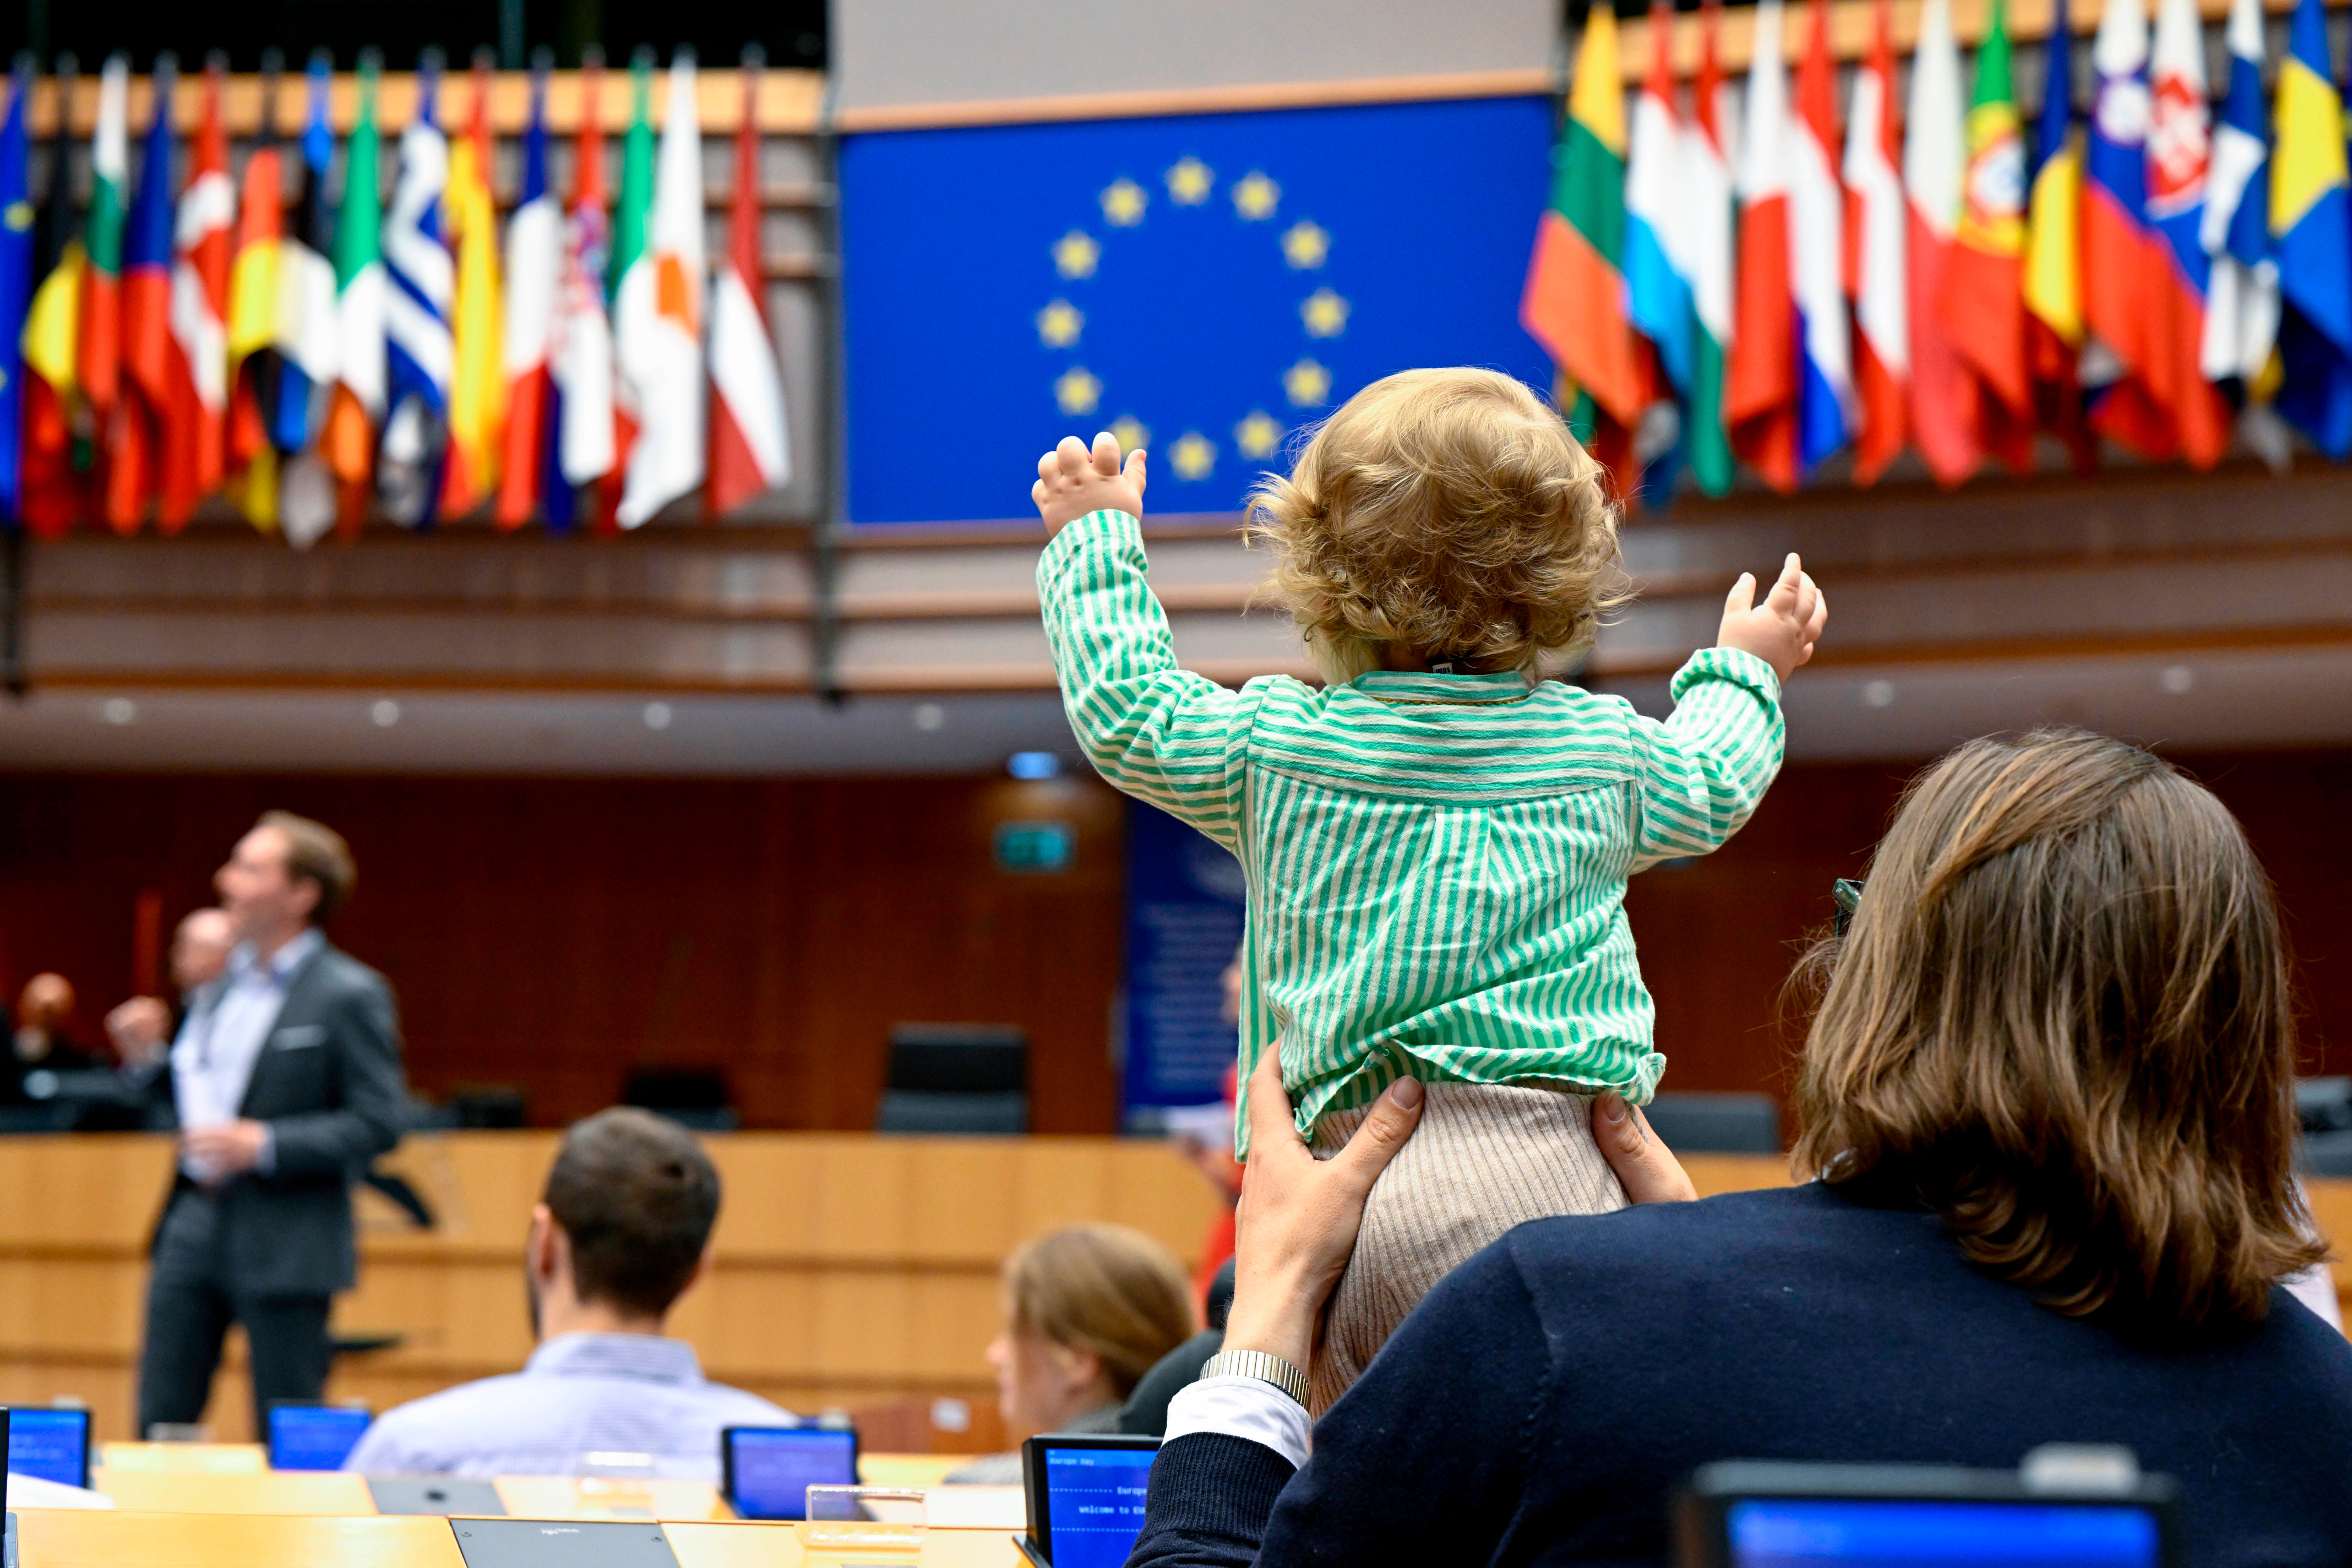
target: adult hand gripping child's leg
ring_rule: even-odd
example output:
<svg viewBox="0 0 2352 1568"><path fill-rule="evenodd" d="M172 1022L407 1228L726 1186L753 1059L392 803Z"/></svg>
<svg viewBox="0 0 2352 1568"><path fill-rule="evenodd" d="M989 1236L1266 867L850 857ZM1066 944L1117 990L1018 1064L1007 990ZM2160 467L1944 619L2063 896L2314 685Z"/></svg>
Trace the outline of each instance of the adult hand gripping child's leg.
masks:
<svg viewBox="0 0 2352 1568"><path fill-rule="evenodd" d="M1105 431L1097 435L1091 451L1075 437L1067 437L1040 459L1032 495L1051 534L1070 522L1095 510L1118 510L1140 518L1146 479L1146 453L1139 447L1120 465L1117 437Z"/></svg>
<svg viewBox="0 0 2352 1568"><path fill-rule="evenodd" d="M1743 573L1729 592L1717 646L1738 648L1766 660L1783 680L1810 659L1826 622L1826 599L1802 568L1798 554L1789 553L1783 571L1760 605L1754 603L1756 583L1753 574Z"/></svg>

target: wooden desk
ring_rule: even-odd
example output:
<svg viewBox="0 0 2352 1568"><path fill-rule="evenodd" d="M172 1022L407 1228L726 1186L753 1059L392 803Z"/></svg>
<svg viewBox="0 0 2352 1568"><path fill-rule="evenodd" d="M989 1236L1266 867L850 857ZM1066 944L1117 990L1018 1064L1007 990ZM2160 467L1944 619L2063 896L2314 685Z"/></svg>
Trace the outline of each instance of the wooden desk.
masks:
<svg viewBox="0 0 2352 1568"><path fill-rule="evenodd" d="M339 1517L373 1515L376 1511L363 1477L338 1472L271 1472L233 1474L126 1470L110 1465L93 1470L92 1488L114 1500L119 1509L151 1513Z"/></svg>
<svg viewBox="0 0 2352 1568"><path fill-rule="evenodd" d="M424 1516L341 1518L238 1515L194 1519L187 1514L29 1510L18 1512L22 1568L465 1568L449 1521ZM793 1525L669 1523L663 1527L683 1568L802 1568L803 1563L838 1563L844 1554L827 1552L812 1559ZM997 1530L933 1530L920 1550L872 1554L877 1562L919 1562L925 1568L1019 1568L1022 1560L1007 1531Z"/></svg>
<svg viewBox="0 0 2352 1568"><path fill-rule="evenodd" d="M268 1469L266 1447L257 1443L180 1444L137 1442L108 1442L100 1444L96 1469L123 1473L194 1475L258 1475Z"/></svg>

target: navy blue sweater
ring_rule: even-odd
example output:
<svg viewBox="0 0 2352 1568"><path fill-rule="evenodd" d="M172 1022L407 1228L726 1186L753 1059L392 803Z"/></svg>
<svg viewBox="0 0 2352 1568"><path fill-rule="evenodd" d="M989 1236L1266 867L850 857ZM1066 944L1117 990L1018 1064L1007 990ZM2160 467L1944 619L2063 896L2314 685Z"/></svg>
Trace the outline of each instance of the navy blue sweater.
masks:
<svg viewBox="0 0 2352 1568"><path fill-rule="evenodd" d="M1250 1563L1664 1563L1670 1554L1666 1506L1672 1487L1702 1463L1725 1458L1927 1462L2008 1469L2042 1442L2128 1444L2147 1468L2179 1478L2189 1563L2198 1565L2352 1563L2352 1346L2280 1291L2265 1321L2167 1350L2051 1310L1970 1268L1930 1213L1866 1206L1815 1184L1521 1225L1444 1280L1316 1430L1314 1457L1297 1473L1270 1449L1238 1437L1194 1434L1165 1447L1151 1471L1146 1523L1129 1568Z"/></svg>

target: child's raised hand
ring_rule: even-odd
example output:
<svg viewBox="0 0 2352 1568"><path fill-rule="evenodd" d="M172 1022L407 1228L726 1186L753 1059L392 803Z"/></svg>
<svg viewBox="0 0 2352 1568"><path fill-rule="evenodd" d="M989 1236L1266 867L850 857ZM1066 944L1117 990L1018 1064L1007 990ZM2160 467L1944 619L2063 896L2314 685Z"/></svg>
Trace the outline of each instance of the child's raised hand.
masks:
<svg viewBox="0 0 2352 1568"><path fill-rule="evenodd" d="M1106 431L1097 436L1091 453L1075 436L1066 437L1038 461L1038 479L1031 493L1051 534L1067 523L1097 510L1119 510L1140 518L1146 479L1146 455L1139 447L1120 465L1118 440Z"/></svg>
<svg viewBox="0 0 2352 1568"><path fill-rule="evenodd" d="M1752 574L1742 574L1730 591L1719 631L1718 646L1741 649L1766 660L1783 679L1810 659L1826 621L1826 599L1802 568L1798 554L1790 552L1782 572L1760 605L1754 603L1756 582Z"/></svg>

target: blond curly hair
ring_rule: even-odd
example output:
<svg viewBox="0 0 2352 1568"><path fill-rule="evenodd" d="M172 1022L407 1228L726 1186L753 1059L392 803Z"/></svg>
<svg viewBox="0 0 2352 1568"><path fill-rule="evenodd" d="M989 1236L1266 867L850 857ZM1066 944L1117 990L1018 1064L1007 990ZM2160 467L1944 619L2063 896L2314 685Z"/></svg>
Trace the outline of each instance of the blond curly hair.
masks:
<svg viewBox="0 0 2352 1568"><path fill-rule="evenodd" d="M1293 614L1326 680L1336 686L1381 666L1391 647L1473 672L1525 671L1590 644L1607 611L1630 597L1619 556L1617 513L1604 470L1583 448L1554 411L1515 378L1482 369L1454 368L1400 372L1365 387L1330 416L1305 447L1289 479L1269 475L1253 490L1247 511L1251 537L1277 552L1261 593Z"/></svg>

